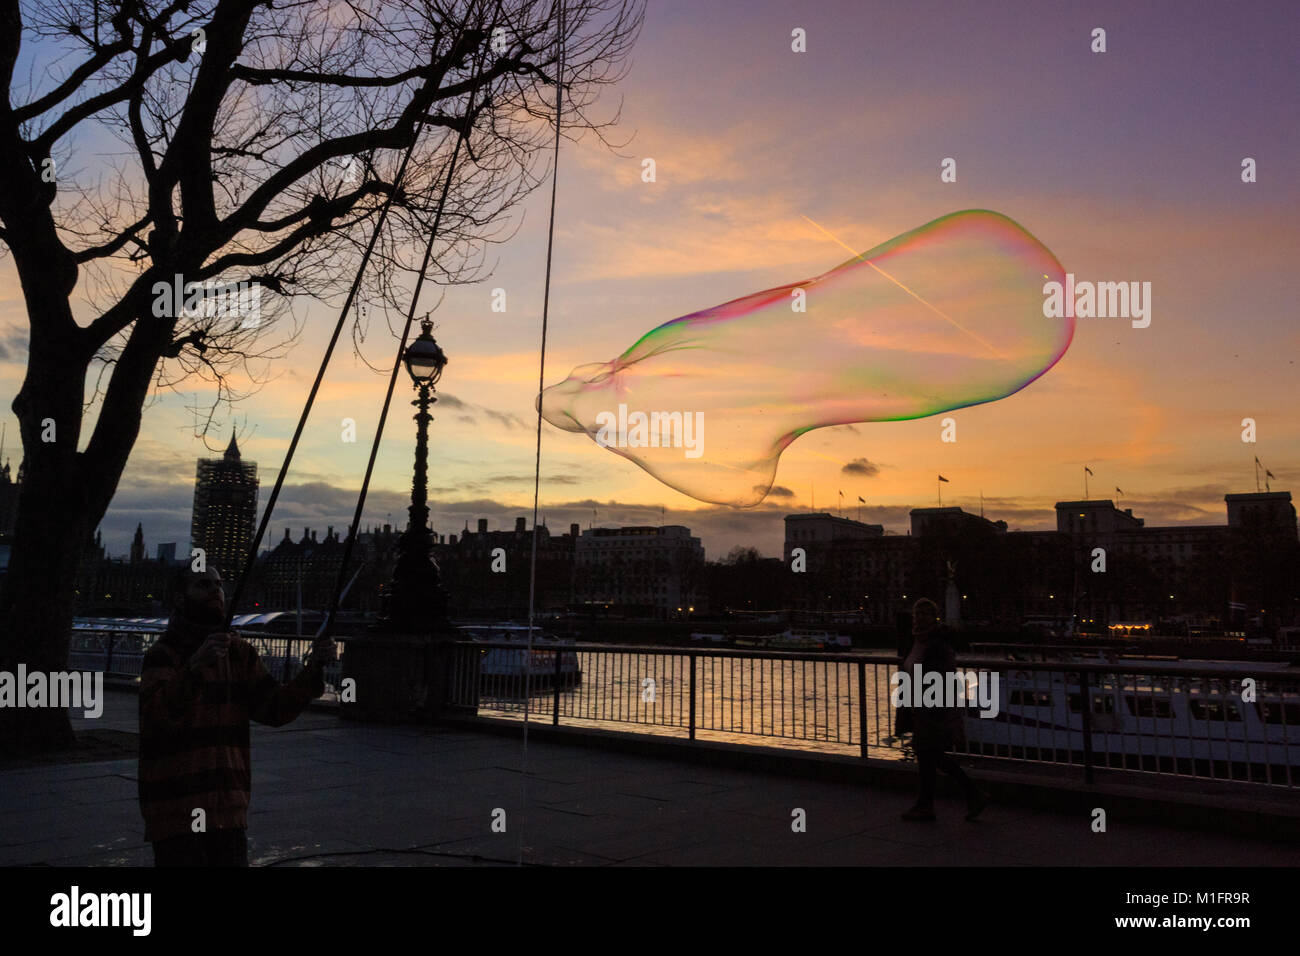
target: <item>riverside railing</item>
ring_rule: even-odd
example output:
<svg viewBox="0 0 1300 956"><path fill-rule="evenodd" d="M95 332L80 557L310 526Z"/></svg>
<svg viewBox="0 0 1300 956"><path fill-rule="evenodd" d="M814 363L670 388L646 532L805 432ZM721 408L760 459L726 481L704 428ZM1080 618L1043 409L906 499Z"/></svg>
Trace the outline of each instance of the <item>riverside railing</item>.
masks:
<svg viewBox="0 0 1300 956"><path fill-rule="evenodd" d="M775 746L887 759L908 759L912 738L898 732L889 681L901 664L895 655L538 643L531 650L515 642L455 642L447 699L454 709L486 717L542 721L559 725L666 734L692 739ZM1089 782L1096 768L1296 788L1300 783L1300 674L1278 664L1239 662L1186 666L1171 662L1015 661L959 657L959 666L973 674L998 675L997 716L965 718L966 742L956 750L985 758L1078 768ZM68 668L138 678L143 656L162 628L114 624L80 626L73 632ZM257 648L268 670L280 681L297 674L312 639L241 631ZM326 668L327 698L336 698L347 641L339 637L340 660Z"/></svg>
<svg viewBox="0 0 1300 956"><path fill-rule="evenodd" d="M73 629L69 651L69 670L102 671L108 676L123 678L136 678L140 676L143 658L151 645L162 635L164 628L156 625L125 626L113 624L79 624ZM302 670L304 658L311 646L312 638L269 634L239 629L239 634L257 648L262 663L279 682L291 679ZM340 639L338 660L325 667L326 697L332 697L341 679L342 659L345 643Z"/></svg>
<svg viewBox="0 0 1300 956"><path fill-rule="evenodd" d="M749 744L774 743L779 746L888 759L909 758L911 737L897 732L897 712L891 702L891 678L901 665L895 655L536 643L531 652L514 642L459 642L455 647L448 697L456 709L486 717L534 721ZM967 740L955 750L996 760L1043 763L1078 768L1090 782L1095 768L1295 787L1300 780L1300 675L1274 664L1229 663L1182 667L1173 662L1036 662L959 658L958 666L970 675L970 705L963 723ZM978 717L978 681L982 673L989 692L997 675L997 695L986 698L988 717Z"/></svg>

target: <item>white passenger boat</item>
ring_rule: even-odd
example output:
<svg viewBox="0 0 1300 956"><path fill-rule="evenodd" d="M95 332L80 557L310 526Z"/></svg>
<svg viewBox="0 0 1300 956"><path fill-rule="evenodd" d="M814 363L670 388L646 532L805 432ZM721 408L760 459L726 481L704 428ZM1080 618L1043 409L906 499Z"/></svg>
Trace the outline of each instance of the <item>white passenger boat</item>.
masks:
<svg viewBox="0 0 1300 956"><path fill-rule="evenodd" d="M1279 782L1300 778L1300 673L1284 662L1131 660L1115 662L1116 672L1088 674L1092 748L1097 765L1241 778L1247 775ZM965 722L971 753L1077 762L1084 748L1084 706L1077 673L1024 670L1014 661L987 662L1000 671L998 714L986 718L971 710ZM1191 668L1213 670L1216 676L1196 677L1158 673ZM1124 675L1124 665L1158 672L1146 675ZM1242 694L1247 680L1254 680L1253 693ZM982 666L967 660L967 671ZM1057 662L1065 670L1070 662Z"/></svg>
<svg viewBox="0 0 1300 956"><path fill-rule="evenodd" d="M458 630L465 638L476 642L507 643L520 645L508 648L483 648L479 665L479 675L485 680L515 679L522 681L526 674L531 686L553 686L557 676L557 654L560 686L572 686L581 682L582 671L575 651L561 649L563 644L572 644L547 634L538 627L533 628L531 652L528 646L528 626L512 624L462 625Z"/></svg>

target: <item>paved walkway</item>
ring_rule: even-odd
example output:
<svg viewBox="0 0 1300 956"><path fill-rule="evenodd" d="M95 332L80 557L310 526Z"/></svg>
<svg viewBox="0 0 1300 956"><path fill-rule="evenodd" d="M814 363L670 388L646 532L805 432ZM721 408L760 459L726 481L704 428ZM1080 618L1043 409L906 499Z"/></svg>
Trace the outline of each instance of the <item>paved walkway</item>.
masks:
<svg viewBox="0 0 1300 956"><path fill-rule="evenodd" d="M977 823L964 822L959 804L941 800L937 824L904 823L898 816L911 803L907 793L700 765L530 739L524 775L520 740L472 731L353 725L324 712L309 712L286 728L252 727L253 799L250 817L250 849L254 865L513 865L521 851L524 863L556 865L1194 865L1227 866L1295 865L1295 847L1110 819L1107 833L1092 833L1087 816L994 805ZM138 809L134 759L0 771L0 865L149 865L152 861ZM102 718L78 726L135 731L136 696L110 691ZM806 811L806 832L792 832L794 809ZM494 811L504 809L506 833L493 832Z"/></svg>

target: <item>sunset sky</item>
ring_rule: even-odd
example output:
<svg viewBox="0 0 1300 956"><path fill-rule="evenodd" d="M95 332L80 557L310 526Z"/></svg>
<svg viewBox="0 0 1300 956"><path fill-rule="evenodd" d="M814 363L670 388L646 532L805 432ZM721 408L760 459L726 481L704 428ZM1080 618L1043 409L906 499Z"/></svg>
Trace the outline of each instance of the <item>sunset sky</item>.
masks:
<svg viewBox="0 0 1300 956"><path fill-rule="evenodd" d="M1224 524L1224 493L1253 491L1256 454L1276 476L1273 490L1292 490L1300 464L1297 388L1300 110L1294 62L1300 15L1297 4L1097 3L1080 12L1073 3L793 3L783 0L722 4L651 0L629 75L603 105L623 109L615 153L592 137L561 147L546 383L555 384L579 364L610 361L661 322L750 293L817 275L843 262L848 254L807 219L861 251L958 209L989 208L1017 220L1080 279L1151 282L1152 323L1138 330L1125 319L1080 319L1072 346L1054 369L1009 399L957 411L958 442L941 443L939 417L821 429L798 438L781 457L772 496L750 510L706 505L671 489L586 437L543 426L541 508L553 533L581 525L658 524L661 514L701 536L710 560L741 544L779 554L783 515L812 506L856 514L901 532L911 508L935 505L935 475L945 475L944 502L1003 519L1013 528L1054 528L1053 502L1081 498L1086 464L1092 497L1115 497L1150 524ZM430 490L433 529L446 534L486 516L494 530L530 513L548 188L531 196L514 239L488 250L495 273L479 285L450 289L435 316L437 339L449 355L431 435ZM158 542L188 541L196 458L219 454L235 425L244 456L259 463L265 502L335 317L322 308L270 382L204 443L193 436L192 388L157 397L102 530L110 552L123 554L139 521L151 556ZM348 523L387 381L342 349L335 359L267 536ZM409 380L402 374L367 511L367 521L404 523L414 445ZM0 419L9 423L5 455L18 465L17 421L8 409L25 369L25 312L10 261L0 262ZM387 364L396 345L377 324L362 347L372 365ZM1258 182L1241 182L1242 158L1257 160ZM491 312L491 289L507 290L507 313ZM341 419L357 420L357 443L341 442ZM956 159L957 182L940 183L940 162ZM1093 28L1106 29L1107 53L1090 52ZM1257 421L1258 443L1241 442L1244 417ZM807 30L807 53L791 52L793 28ZM643 158L655 159L657 182L641 182Z"/></svg>

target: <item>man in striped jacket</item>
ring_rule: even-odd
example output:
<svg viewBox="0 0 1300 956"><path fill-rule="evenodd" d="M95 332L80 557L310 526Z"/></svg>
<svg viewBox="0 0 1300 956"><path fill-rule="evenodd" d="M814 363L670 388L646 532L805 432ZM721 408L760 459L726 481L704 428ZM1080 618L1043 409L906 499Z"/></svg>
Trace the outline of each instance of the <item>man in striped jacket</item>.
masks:
<svg viewBox="0 0 1300 956"><path fill-rule="evenodd" d="M144 656L140 689L140 750L138 782L146 839L154 845L155 866L247 865L246 826L251 787L249 720L277 727L293 721L312 699L323 694L323 666L338 653L330 638L313 644L309 666L283 686L266 669L253 645L231 632L225 632L225 599L220 573L214 568L195 573L185 566L173 581L173 611L165 633Z"/></svg>

